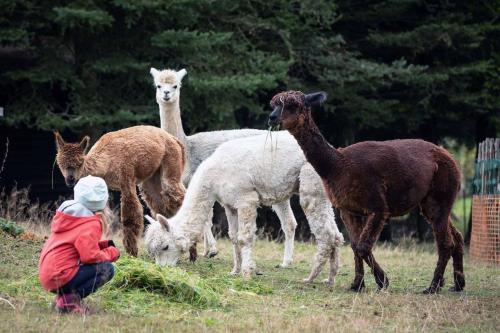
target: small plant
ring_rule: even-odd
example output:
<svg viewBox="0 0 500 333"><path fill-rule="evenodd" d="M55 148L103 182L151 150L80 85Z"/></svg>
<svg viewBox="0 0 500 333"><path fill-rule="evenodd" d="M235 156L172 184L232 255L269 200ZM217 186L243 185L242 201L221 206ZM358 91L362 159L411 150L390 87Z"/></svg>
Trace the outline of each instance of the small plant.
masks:
<svg viewBox="0 0 500 333"><path fill-rule="evenodd" d="M4 218L0 218L0 229L10 235L16 237L20 236L24 231L24 229L13 222L5 219Z"/></svg>

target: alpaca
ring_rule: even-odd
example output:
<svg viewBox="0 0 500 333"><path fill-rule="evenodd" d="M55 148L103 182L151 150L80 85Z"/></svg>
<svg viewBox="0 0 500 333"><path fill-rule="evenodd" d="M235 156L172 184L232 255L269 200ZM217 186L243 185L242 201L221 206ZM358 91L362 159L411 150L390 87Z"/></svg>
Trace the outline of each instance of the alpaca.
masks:
<svg viewBox="0 0 500 333"><path fill-rule="evenodd" d="M89 143L88 135L79 143L66 143L59 133L55 133L57 151L56 160L68 186L73 187L80 178L89 175L98 176L104 179L110 189L121 191L121 219L124 229L124 237L123 241L126 252L136 257L138 252L137 239L142 232L142 208L136 190L136 185L140 184L142 197L153 212L171 216L178 210L183 200L185 191L181 178L185 162L185 154L183 145L174 137L162 130L152 126L136 126L105 134L99 139L90 150L86 153Z"/></svg>
<svg viewBox="0 0 500 333"><path fill-rule="evenodd" d="M200 163L210 156L218 146L227 141L235 139L265 134L267 131L252 129L226 130L198 133L190 136L186 136L182 124L180 112L180 90L183 77L188 73L184 68L178 71L170 70L164 70L160 71L154 68L150 68L150 74L152 75L156 89L156 100L159 106L159 111L161 124L161 128L178 138L185 145L187 152L187 161L183 176L184 185L187 186ZM288 219L289 224L280 217L281 227L285 234L285 251L283 261L280 267L287 267L292 263L293 257L293 251L296 223L295 219ZM217 252L215 239L211 231L212 220L210 217L204 232L205 250L204 256L213 257ZM272 208L278 213L278 216L293 216L290 205L283 204ZM226 216L229 214L226 209Z"/></svg>
<svg viewBox="0 0 500 333"><path fill-rule="evenodd" d="M355 259L356 276L350 288L359 292L364 286L363 259L373 271L378 288L386 288L389 282L385 273L376 261L372 253L373 246L379 236L385 222L390 216L402 216L418 206L427 220L432 226L436 240L439 257L431 284L423 293L437 293L444 284L443 277L448 260L453 256L454 276L454 291L462 291L465 285L463 266L464 242L462 236L451 223L450 212L460 186L460 171L452 156L444 149L429 142L413 139L384 141L380 142L372 141L360 142L344 148L335 149L323 137L311 116L311 107L322 103L326 98L326 93L322 92L305 95L295 90L276 94L270 103L273 110L269 117L269 121L272 126L280 125L296 138L308 161L322 178L326 192L334 206L339 208L348 231Z"/></svg>
<svg viewBox="0 0 500 333"><path fill-rule="evenodd" d="M199 167L193 176L184 201L177 214L168 221L160 216L156 216L160 223L154 223L147 228L145 235L145 244L150 254L154 256L157 263L163 265L175 265L181 253L185 252L201 234L206 223L207 215L216 200L222 204L228 213L229 235L233 245L233 254L234 264L231 274L240 274L249 279L254 269L254 265L251 254L256 228L257 209L259 205L289 206L289 200L292 195L299 192L302 206L318 242L318 250L312 272L305 282L312 282L329 258L331 266L328 283L333 283L338 267L339 248L344 240L336 225L331 205L322 187L321 179L306 161L295 139L286 132L276 134L276 147L267 139L266 135L233 140L223 144L208 158ZM285 221L293 219L293 215L284 216L278 211L280 219Z"/></svg>

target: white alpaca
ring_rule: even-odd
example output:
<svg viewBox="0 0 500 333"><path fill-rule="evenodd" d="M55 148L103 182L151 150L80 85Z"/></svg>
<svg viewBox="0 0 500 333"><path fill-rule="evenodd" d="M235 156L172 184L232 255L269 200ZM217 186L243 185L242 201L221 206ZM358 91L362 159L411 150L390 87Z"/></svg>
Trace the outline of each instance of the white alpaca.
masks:
<svg viewBox="0 0 500 333"><path fill-rule="evenodd" d="M156 90L156 100L159 106L161 128L178 138L186 147L187 155L186 165L183 174L183 182L186 187L200 164L216 150L222 143L235 139L265 134L267 131L252 129L246 129L215 131L198 133L190 136L186 136L182 124L180 112L180 90L183 77L188 73L184 68L178 71L170 70L164 70L160 71L152 67L150 72L153 77ZM277 214L280 220L285 236L285 248L283 260L281 267L288 267L292 262L296 222L289 202L284 202L277 205L273 205L273 209ZM212 213L211 211L204 232L205 255L211 257L217 253L215 239L211 231L212 219ZM231 213L226 210L226 216Z"/></svg>
<svg viewBox="0 0 500 333"><path fill-rule="evenodd" d="M154 256L157 264L164 265L175 265L179 258L201 235L210 211L216 200L226 208L229 225L229 236L233 244L233 254L234 264L231 274L242 274L244 278L249 278L255 267L251 254L256 228L257 208L261 205L278 205L289 202L290 197L295 193L301 192L301 204L318 243L318 249L311 274L304 282L310 282L318 275L326 261L330 260L331 267L328 282L333 283L338 267L339 248L344 240L336 225L331 205L325 194L321 179L307 162L295 139L286 132L273 133L273 143L266 135L234 140L223 144L207 159L201 164L193 176L182 205L176 215L169 220L158 214L158 223L153 222L146 230L145 243L149 253ZM293 219L292 215L279 217L283 219Z"/></svg>

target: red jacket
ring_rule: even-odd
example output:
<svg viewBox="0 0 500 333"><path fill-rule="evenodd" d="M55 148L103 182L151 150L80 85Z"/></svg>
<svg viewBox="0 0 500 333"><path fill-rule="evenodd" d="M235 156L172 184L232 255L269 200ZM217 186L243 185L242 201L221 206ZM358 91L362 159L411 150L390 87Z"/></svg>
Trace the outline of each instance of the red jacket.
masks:
<svg viewBox="0 0 500 333"><path fill-rule="evenodd" d="M63 286L67 283L75 276L78 271L80 263L85 264L89 264L103 262L112 262L117 260L120 254L118 249L114 247L108 247L108 241L99 241L102 234L102 229L99 215L95 215L87 217L77 217L57 211L51 223L51 235L44 245L39 261L39 277L42 287L48 290L54 290Z"/></svg>

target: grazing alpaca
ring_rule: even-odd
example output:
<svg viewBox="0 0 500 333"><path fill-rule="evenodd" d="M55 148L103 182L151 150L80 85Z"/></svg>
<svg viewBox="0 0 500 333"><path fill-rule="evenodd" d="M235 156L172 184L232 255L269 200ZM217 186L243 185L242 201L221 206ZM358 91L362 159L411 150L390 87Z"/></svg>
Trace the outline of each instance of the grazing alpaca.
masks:
<svg viewBox="0 0 500 333"><path fill-rule="evenodd" d="M178 140L161 129L151 126L136 126L104 134L86 154L89 143L88 135L79 143L66 143L59 133L55 133L57 152L56 160L68 186L73 187L80 177L88 175L98 176L104 179L110 189L121 191L121 219L124 230L124 237L123 242L127 253L136 256L138 252L137 239L141 235L143 224L143 211L136 190L136 185L140 184L143 198L153 212L171 216L179 209L184 197L185 189L181 181L185 160L184 148Z"/></svg>
<svg viewBox="0 0 500 333"><path fill-rule="evenodd" d="M159 106L161 128L178 138L185 145L187 152L187 161L183 176L184 185L187 186L191 178L201 162L210 156L218 146L225 142L235 139L265 134L267 131L252 129L226 130L198 133L190 136L186 136L182 124L180 112L180 90L183 77L188 73L184 68L178 71L170 70L164 70L160 71L152 67L150 72L153 77L156 90L156 100ZM293 216L290 205L283 204L278 207L273 207L280 218L281 225L285 235L285 254L281 266L286 267L291 264L293 257L293 251L296 222L294 218L289 220L289 224L280 217L283 216ZM210 217L204 232L205 248L205 256L212 257L217 253L215 239L211 231L212 222Z"/></svg>
<svg viewBox="0 0 500 333"><path fill-rule="evenodd" d="M311 116L311 106L321 104L326 98L326 93L321 92L307 95L294 91L278 93L271 101L272 112L269 118L271 126L280 125L291 133L297 140L307 159L322 178L326 192L334 206L338 207L348 231L355 257L356 276L350 289L359 290L364 287L363 259L372 270L379 288L388 287L388 279L372 254L372 248L379 236L385 222L390 216L402 216L419 205L428 222L432 225L436 240L439 258L430 287L424 293L436 293L444 283L443 275L449 258L453 256L454 276L454 291L462 291L465 285L463 270L463 237L450 222L451 208L460 186L460 172L455 161L446 150L431 143L421 140L397 140L378 142L373 141L361 142L344 148L334 149L323 137Z"/></svg>
<svg viewBox="0 0 500 333"><path fill-rule="evenodd" d="M245 278L249 278L254 268L251 252L256 229L257 208L261 205L288 206L290 197L300 191L302 206L318 242L318 251L312 272L306 282L312 281L319 273L325 262L329 259L331 266L329 281L332 284L338 268L339 247L343 242L343 237L336 226L331 205L322 187L321 179L306 161L295 139L285 131L275 135L277 143L266 141L266 135L234 140L223 144L207 159L201 164L194 175L188 188L184 202L176 215L168 221L159 216L159 223L148 226L145 236L145 245L159 264L174 265L182 252L186 251L199 237L206 222L207 216L215 201L221 203L228 213L229 236L233 244L233 252L234 264L232 274L242 274ZM293 214L288 216L278 216L285 221L293 219Z"/></svg>

